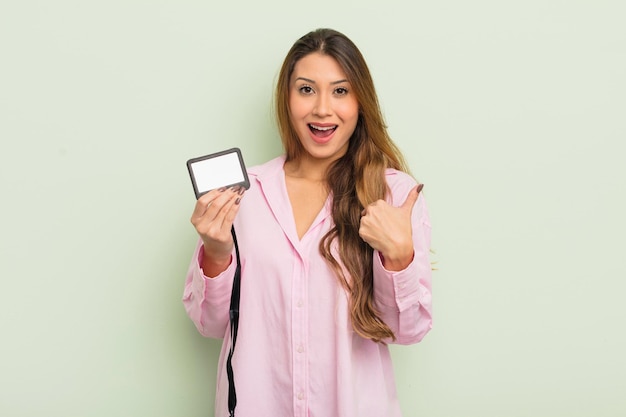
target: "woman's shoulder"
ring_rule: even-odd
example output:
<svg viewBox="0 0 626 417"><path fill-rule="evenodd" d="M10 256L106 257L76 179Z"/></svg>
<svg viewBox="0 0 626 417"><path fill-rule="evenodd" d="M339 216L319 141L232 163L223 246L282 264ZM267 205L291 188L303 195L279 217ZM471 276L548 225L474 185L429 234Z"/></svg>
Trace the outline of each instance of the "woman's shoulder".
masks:
<svg viewBox="0 0 626 417"><path fill-rule="evenodd" d="M385 172L386 181L390 192L386 200L393 206L398 207L404 204L410 191L418 184L418 181L409 174L405 172L393 169L387 169ZM413 210L416 217L424 224L430 224L427 206L422 192L421 191Z"/></svg>
<svg viewBox="0 0 626 417"><path fill-rule="evenodd" d="M418 183L416 179L408 173L394 169L388 168L385 172L385 178L390 192L387 199L389 203L395 206L399 206L403 204L409 193ZM424 203L422 198L419 199L423 201L420 204Z"/></svg>
<svg viewBox="0 0 626 417"><path fill-rule="evenodd" d="M260 178L265 176L274 174L278 173L282 173L285 160L285 155L281 155L261 164L252 166L247 169L247 172L250 177Z"/></svg>
<svg viewBox="0 0 626 417"><path fill-rule="evenodd" d="M406 189L407 194L410 189L417 185L417 181L409 174L405 172L396 169L390 168L385 169L385 179L392 192L396 189L402 190Z"/></svg>

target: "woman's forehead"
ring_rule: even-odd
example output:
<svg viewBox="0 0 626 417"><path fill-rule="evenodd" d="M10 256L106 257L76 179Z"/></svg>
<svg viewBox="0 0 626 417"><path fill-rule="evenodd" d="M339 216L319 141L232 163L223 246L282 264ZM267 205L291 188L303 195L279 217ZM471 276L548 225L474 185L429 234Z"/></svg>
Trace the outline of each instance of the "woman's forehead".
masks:
<svg viewBox="0 0 626 417"><path fill-rule="evenodd" d="M329 55L317 53L312 53L305 56L296 62L290 79L294 81L299 78L303 78L310 82L328 82L347 81L348 78L345 72L337 60Z"/></svg>

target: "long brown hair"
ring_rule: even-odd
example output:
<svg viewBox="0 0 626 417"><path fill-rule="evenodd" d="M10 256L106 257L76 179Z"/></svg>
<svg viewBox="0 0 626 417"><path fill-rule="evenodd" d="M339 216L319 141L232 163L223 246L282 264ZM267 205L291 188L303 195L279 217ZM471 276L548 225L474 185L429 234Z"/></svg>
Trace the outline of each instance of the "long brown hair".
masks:
<svg viewBox="0 0 626 417"><path fill-rule="evenodd" d="M389 339L395 340L395 335L388 325L382 320L374 305L373 289L373 249L359 237L360 215L364 207L387 196L388 188L385 179L385 168L393 168L408 172L405 161L397 147L388 135L372 78L364 58L354 43L342 33L329 29L318 29L307 34L295 42L284 60L277 83L275 98L277 124L286 154L286 161L297 160L304 150L289 117L289 83L296 64L302 58L312 53L320 53L334 58L345 73L359 104L359 117L346 154L332 164L326 174L326 181L333 198L332 215L334 226L324 237L320 243L320 252L335 271L340 283L349 294L350 315L354 330L363 337L379 342ZM340 262L331 254L332 243L336 238ZM347 277L341 265L349 272Z"/></svg>

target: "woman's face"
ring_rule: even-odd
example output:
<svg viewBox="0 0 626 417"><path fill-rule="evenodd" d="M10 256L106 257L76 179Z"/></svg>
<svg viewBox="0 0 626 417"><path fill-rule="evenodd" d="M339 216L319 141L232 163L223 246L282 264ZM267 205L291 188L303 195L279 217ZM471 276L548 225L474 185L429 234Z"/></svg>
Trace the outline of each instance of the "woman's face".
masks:
<svg viewBox="0 0 626 417"><path fill-rule="evenodd" d="M290 120L305 151L305 155L317 160L332 162L345 154L348 148L350 138L354 131L358 120L359 108L357 99L343 70L334 58L317 53L311 53L297 62L290 80L289 99Z"/></svg>

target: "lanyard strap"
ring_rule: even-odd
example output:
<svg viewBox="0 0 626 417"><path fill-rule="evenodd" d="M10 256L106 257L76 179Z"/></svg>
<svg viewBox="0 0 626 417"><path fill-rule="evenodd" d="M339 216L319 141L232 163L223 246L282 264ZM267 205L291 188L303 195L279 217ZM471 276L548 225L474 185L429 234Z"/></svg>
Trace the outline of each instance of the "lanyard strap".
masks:
<svg viewBox="0 0 626 417"><path fill-rule="evenodd" d="M239 251L234 225L231 229L231 233L233 238L236 255L236 268L231 295L230 308L230 325L231 345L226 364L229 387L228 400L229 416L234 417L237 400L232 363L232 358L234 351L237 338L239 318L240 292L241 267Z"/></svg>

